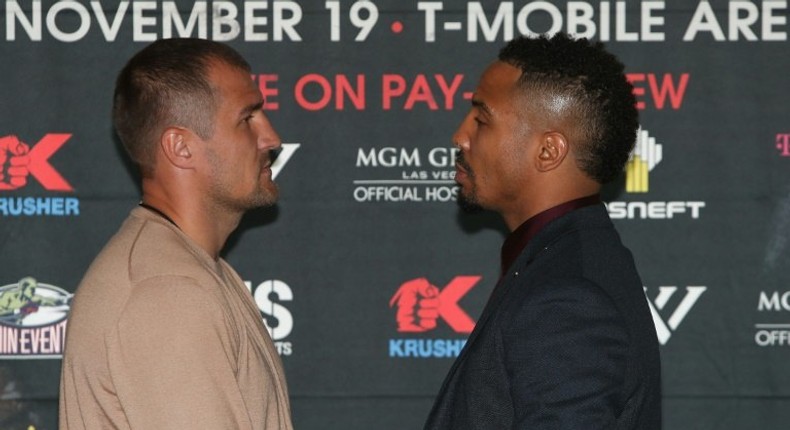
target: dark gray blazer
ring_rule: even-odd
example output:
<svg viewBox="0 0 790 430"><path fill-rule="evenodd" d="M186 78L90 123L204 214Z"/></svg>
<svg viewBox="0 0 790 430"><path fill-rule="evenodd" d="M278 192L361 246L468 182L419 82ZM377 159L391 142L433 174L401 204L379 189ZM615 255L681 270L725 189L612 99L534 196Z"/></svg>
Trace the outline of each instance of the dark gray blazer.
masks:
<svg viewBox="0 0 790 430"><path fill-rule="evenodd" d="M534 237L495 288L466 345L448 373L425 425L425 430L506 429L574 429L659 430L661 426L660 362L657 337L641 282L629 250L624 247L602 203L576 210L551 222Z"/></svg>

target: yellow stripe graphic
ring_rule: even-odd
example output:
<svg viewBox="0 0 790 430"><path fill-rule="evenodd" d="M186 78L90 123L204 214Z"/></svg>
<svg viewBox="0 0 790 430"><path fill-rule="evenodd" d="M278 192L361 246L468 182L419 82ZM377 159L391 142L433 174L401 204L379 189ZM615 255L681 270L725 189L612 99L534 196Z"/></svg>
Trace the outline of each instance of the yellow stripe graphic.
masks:
<svg viewBox="0 0 790 430"><path fill-rule="evenodd" d="M642 160L640 156L635 156L630 160L629 160L626 166L626 192L633 193L647 193L649 186L648 174L649 170L648 163Z"/></svg>

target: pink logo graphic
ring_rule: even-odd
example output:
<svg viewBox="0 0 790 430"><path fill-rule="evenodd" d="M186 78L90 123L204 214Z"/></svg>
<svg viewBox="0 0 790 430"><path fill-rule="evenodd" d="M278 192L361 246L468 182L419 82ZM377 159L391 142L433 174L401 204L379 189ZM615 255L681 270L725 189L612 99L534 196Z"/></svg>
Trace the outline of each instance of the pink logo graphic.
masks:
<svg viewBox="0 0 790 430"><path fill-rule="evenodd" d="M13 135L0 138L0 190L14 190L25 186L29 175L33 176L45 189L53 191L74 191L71 186L51 165L47 160L70 138L72 134L47 134L32 148Z"/></svg>
<svg viewBox="0 0 790 430"><path fill-rule="evenodd" d="M776 147L779 151L781 157L790 157L790 133L778 133L776 136Z"/></svg>
<svg viewBox="0 0 790 430"><path fill-rule="evenodd" d="M438 318L442 318L453 330L459 333L471 333L475 324L474 320L458 305L458 301L480 280L481 276L457 276L441 290L432 284L425 278L420 278L404 282L390 300L390 307L397 306L396 320L399 332L424 332L436 328Z"/></svg>

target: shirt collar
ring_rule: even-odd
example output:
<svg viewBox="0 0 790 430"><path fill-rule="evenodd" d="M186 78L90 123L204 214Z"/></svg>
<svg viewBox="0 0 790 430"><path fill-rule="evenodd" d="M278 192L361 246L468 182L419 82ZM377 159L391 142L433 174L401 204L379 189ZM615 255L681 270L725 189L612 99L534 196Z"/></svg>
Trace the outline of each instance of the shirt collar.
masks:
<svg viewBox="0 0 790 430"><path fill-rule="evenodd" d="M600 197L597 193L593 195L572 200L558 205L537 214L527 220L512 232L507 237L502 247L501 254L501 277L505 274L509 268L518 257L532 238L550 222L574 210L600 203Z"/></svg>

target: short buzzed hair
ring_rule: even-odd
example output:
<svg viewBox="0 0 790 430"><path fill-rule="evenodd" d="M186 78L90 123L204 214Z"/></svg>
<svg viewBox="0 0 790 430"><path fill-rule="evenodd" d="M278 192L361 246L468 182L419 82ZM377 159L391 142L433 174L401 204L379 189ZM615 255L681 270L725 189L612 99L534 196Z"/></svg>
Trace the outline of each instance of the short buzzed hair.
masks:
<svg viewBox="0 0 790 430"><path fill-rule="evenodd" d="M579 141L573 150L580 169L593 179L601 184L612 181L621 174L633 148L639 123L633 88L624 75L624 65L612 54L606 51L600 42L592 43L586 39L572 39L561 32L551 37L542 36L537 38L520 37L511 41L500 51L499 60L519 68L522 72L519 83L521 89L535 95L566 101L561 114L575 126L574 132Z"/></svg>
<svg viewBox="0 0 790 430"><path fill-rule="evenodd" d="M155 150L159 136L168 126L179 126L188 128L205 140L213 135L213 122L216 106L215 94L208 77L210 65L215 60L249 72L251 68L241 55L229 46L217 42L200 39L189 38L185 39L163 39L152 43L132 57L118 75L114 94L112 114L113 125L124 147L134 162L139 165L144 174L152 169L155 161Z"/></svg>

